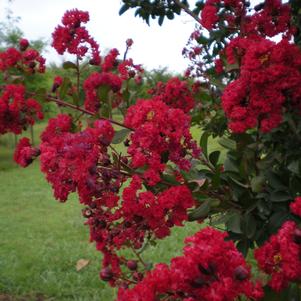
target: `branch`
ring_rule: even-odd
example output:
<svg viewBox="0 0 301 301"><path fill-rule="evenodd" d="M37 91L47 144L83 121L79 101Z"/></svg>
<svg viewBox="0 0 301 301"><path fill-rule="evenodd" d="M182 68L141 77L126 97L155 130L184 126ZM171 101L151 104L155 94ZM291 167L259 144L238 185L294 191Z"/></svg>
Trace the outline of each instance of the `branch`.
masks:
<svg viewBox="0 0 301 301"><path fill-rule="evenodd" d="M180 7L188 14L193 18L195 19L197 23L201 24L200 18L192 11L185 5L184 4L179 1L181 0L174 0L175 3Z"/></svg>
<svg viewBox="0 0 301 301"><path fill-rule="evenodd" d="M47 100L52 101L62 106L71 108L75 110L79 111L91 116L95 116L96 115L94 112L90 111L78 106L65 102L62 100L48 94L45 96ZM113 124L117 125L121 127L126 128L132 131L134 131L133 129L127 126L120 122L107 118L100 116L99 119L106 120ZM30 93L28 94L35 95L35 93L34 93Z"/></svg>
<svg viewBox="0 0 301 301"><path fill-rule="evenodd" d="M59 105L73 109L81 112L91 116L95 116L96 115L94 112L90 111L78 106L65 102L64 101L49 94L46 94L45 97L47 100L52 101L58 104ZM134 131L135 130L131 128L120 122L107 118L100 116L101 117L97 117L102 120L106 120L113 124L117 125L121 127L126 128L132 131ZM36 95L36 93L30 92L25 92L28 94L34 96ZM4 88L7 85L0 85L0 90Z"/></svg>

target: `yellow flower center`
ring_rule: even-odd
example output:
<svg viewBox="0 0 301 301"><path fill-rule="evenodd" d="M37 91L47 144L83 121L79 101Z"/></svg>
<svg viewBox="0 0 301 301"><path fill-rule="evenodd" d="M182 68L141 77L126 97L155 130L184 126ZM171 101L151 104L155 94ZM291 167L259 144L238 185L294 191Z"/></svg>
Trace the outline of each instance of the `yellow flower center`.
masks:
<svg viewBox="0 0 301 301"><path fill-rule="evenodd" d="M263 64L267 61L269 60L269 55L267 54L263 55L259 58L259 59L261 63L262 64Z"/></svg>
<svg viewBox="0 0 301 301"><path fill-rule="evenodd" d="M154 111L149 111L147 114L147 120L150 120L148 121L152 120L155 114Z"/></svg>

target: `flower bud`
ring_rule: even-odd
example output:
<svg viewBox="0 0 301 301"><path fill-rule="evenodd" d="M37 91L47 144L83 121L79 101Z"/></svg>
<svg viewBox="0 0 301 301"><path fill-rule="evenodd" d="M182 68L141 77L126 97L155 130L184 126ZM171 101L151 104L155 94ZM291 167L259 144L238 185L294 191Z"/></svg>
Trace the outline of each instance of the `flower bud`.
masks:
<svg viewBox="0 0 301 301"><path fill-rule="evenodd" d="M133 40L130 38L126 40L126 43L127 47L131 47L133 44Z"/></svg>
<svg viewBox="0 0 301 301"><path fill-rule="evenodd" d="M132 260L128 260L130 261L127 261L127 266L130 270L135 271L136 270L138 266L136 261Z"/></svg>
<svg viewBox="0 0 301 301"><path fill-rule="evenodd" d="M102 269L100 273L100 278L104 281L109 281L113 279L113 274L112 270L108 267L107 267L103 269Z"/></svg>
<svg viewBox="0 0 301 301"><path fill-rule="evenodd" d="M248 278L249 276L249 272L246 268L242 266L238 266L234 271L234 275L235 279L240 280L238 281L242 281Z"/></svg>
<svg viewBox="0 0 301 301"><path fill-rule="evenodd" d="M29 41L26 39L21 39L19 42L19 47L21 51L25 51L28 47L29 45Z"/></svg>

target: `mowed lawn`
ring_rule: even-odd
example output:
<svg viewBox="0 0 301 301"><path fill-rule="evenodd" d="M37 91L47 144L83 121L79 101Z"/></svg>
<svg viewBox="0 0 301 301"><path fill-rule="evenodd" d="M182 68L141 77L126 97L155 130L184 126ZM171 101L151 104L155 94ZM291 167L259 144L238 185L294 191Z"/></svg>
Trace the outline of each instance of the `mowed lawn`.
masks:
<svg viewBox="0 0 301 301"><path fill-rule="evenodd" d="M74 195L65 203L60 203L53 198L52 190L39 169L39 161L25 169L18 167L13 163L12 156L13 149L10 145L14 138L2 137L0 147L0 296L0 300L18 301L45 300L109 301L114 300L115 291L99 279L99 273L101 266L101 254L95 250L94 244L89 242L88 226L84 226L84 219L81 215L81 206ZM169 260L170 258L181 254L184 237L194 233L202 226L195 223L183 228L178 228L173 231L173 235L146 250L145 255L146 261L155 263ZM76 271L76 262L81 259L89 260L89 264L80 271Z"/></svg>

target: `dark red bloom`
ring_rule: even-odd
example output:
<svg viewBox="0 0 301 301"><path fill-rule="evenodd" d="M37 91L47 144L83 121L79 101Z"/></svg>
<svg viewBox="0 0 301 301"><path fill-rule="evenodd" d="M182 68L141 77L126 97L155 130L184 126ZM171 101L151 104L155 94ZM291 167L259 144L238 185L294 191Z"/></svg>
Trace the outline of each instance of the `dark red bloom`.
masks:
<svg viewBox="0 0 301 301"><path fill-rule="evenodd" d="M262 132L269 132L281 123L283 112L287 110L287 107L292 106L300 110L301 104L301 89L299 84L301 80L301 51L297 46L290 44L287 40L283 40L277 44L269 40L258 37L253 38L237 38L232 40L227 47L226 51L228 62L233 65L237 60L241 61L240 72L240 76L226 87L222 96L222 106L229 120L229 128L234 132L244 132L248 129L258 126Z"/></svg>
<svg viewBox="0 0 301 301"><path fill-rule="evenodd" d="M227 234L208 227L197 233L193 236L186 239L183 256L173 258L169 267L164 264L160 264L156 265L155 269L149 272L142 281L137 284L134 288L125 290L121 288L118 293L118 301L136 300L139 301L154 301L163 298L174 301L179 300L200 301L234 301L239 296L243 295L254 300L260 300L263 296L263 291L260 283L253 284L251 280L251 275L250 268L246 263L244 257L238 251L232 241L225 241Z"/></svg>
<svg viewBox="0 0 301 301"><path fill-rule="evenodd" d="M32 99L25 99L25 87L22 85L6 85L3 90L0 99L0 135L8 132L12 132L16 134L20 134L28 125L33 125L36 119L42 119L43 115L41 106L36 100Z"/></svg>
<svg viewBox="0 0 301 301"><path fill-rule="evenodd" d="M95 66L101 63L100 62L99 45L95 41L89 34L86 28L81 24L89 22L89 13L75 9L67 11L62 18L62 22L64 26L58 25L52 35L53 39L52 45L56 50L59 54L63 54L68 51L70 54L74 54L81 58L85 56L90 48L93 61Z"/></svg>
<svg viewBox="0 0 301 301"><path fill-rule="evenodd" d="M202 26L208 30L210 30L214 28L219 19L218 15L217 14L218 10L216 6L212 5L207 3L202 10L201 15L201 22Z"/></svg>
<svg viewBox="0 0 301 301"><path fill-rule="evenodd" d="M164 171L167 160L173 162L181 169L189 171L190 165L190 160L185 156L189 153L194 157L198 156L200 152L190 133L190 117L184 113L181 109L177 109L171 108L161 101L157 100L138 100L137 103L129 108L125 120L125 124L129 127L135 130L130 136L131 144L128 149L128 153L131 155L132 159L131 165L133 168L146 167L143 177L148 181L149 185L154 185L160 181L160 174Z"/></svg>
<svg viewBox="0 0 301 301"><path fill-rule="evenodd" d="M33 162L33 161L40 153L39 149L31 146L30 141L28 138L24 138L20 139L14 153L14 159L16 163L23 167L26 167Z"/></svg>
<svg viewBox="0 0 301 301"><path fill-rule="evenodd" d="M97 112L101 106L101 101L105 101L108 99L101 99L101 97L108 97L107 92L111 91L115 93L121 89L122 82L119 76L113 73L106 72L98 73L93 73L85 80L84 85L85 95L85 100L84 104L86 109L90 110L93 112ZM99 89L103 89L103 93L99 93Z"/></svg>
<svg viewBox="0 0 301 301"><path fill-rule="evenodd" d="M59 115L54 119L50 119L48 126L41 136L42 142L40 147L41 153L41 169L46 175L48 181L53 185L55 198L65 201L71 192L77 191L80 197L80 201L89 205L93 197L101 197L103 190L109 190L113 185L109 182L102 183L100 175L101 166L107 166L108 162L107 147L110 143L114 135L114 131L110 123L106 121L100 120L94 122L94 127L87 127L84 131L77 133L72 133L72 118L66 115ZM121 185L121 182L116 182L117 187Z"/></svg>
<svg viewBox="0 0 301 301"><path fill-rule="evenodd" d="M291 221L288 221L283 224L281 228L276 234L271 236L269 240L264 245L257 249L256 249L254 254L260 268L266 273L271 276L269 283L270 287L276 291L280 291L288 286L290 282L298 281L301 277L301 263L300 256L301 250L299 229L295 222Z"/></svg>
<svg viewBox="0 0 301 301"><path fill-rule="evenodd" d="M182 110L187 113L193 108L195 103L193 94L187 82L185 81L181 81L179 78L175 77L168 80L165 84L161 82L157 83L157 86L153 89L148 92L153 95L153 99L161 101L165 103L169 106L174 108L178 108Z"/></svg>

